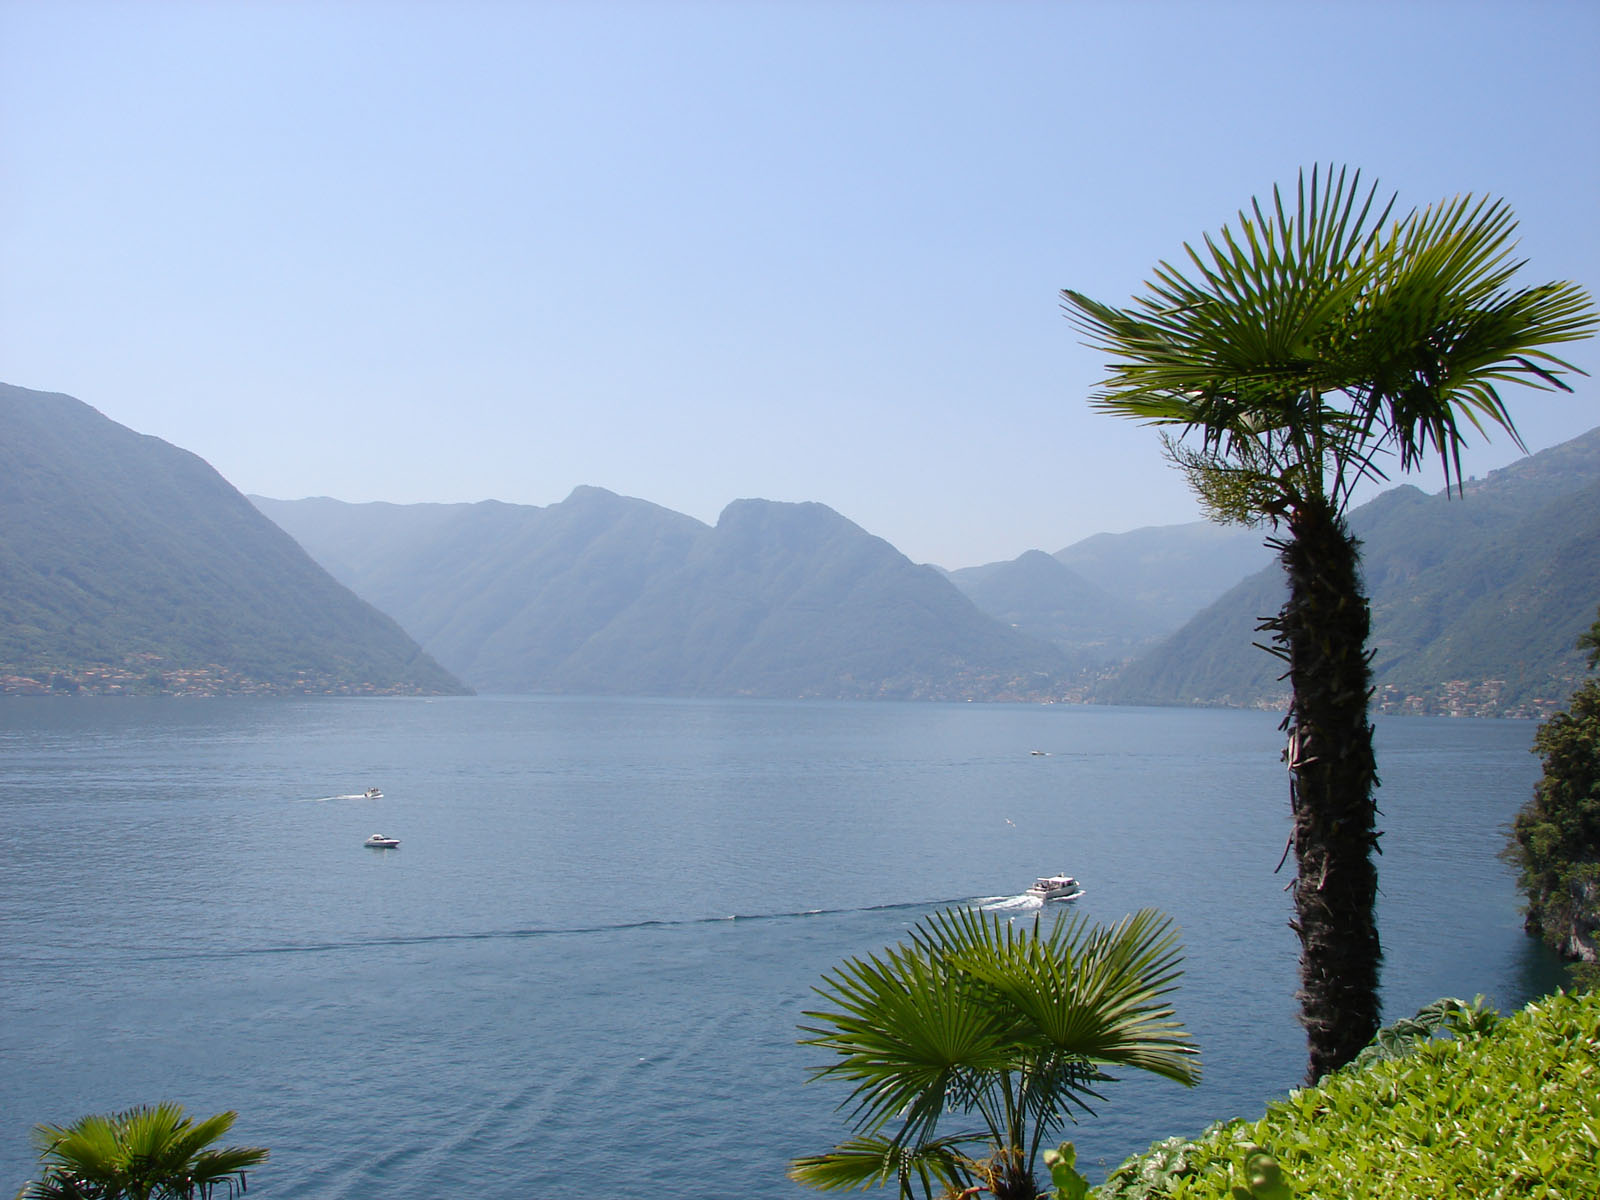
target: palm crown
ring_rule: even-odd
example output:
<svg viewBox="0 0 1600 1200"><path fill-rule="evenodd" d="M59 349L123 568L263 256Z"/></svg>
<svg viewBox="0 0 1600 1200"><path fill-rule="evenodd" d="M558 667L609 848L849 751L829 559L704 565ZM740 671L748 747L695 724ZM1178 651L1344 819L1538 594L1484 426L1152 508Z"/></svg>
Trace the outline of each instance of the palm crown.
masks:
<svg viewBox="0 0 1600 1200"><path fill-rule="evenodd" d="M1227 516L1276 518L1307 502L1342 509L1360 479L1383 476L1380 455L1395 454L1403 471L1437 453L1448 480L1459 480L1463 423L1478 429L1493 424L1518 437L1497 385L1510 381L1566 389L1561 374L1576 369L1543 347L1588 336L1597 324L1586 292L1569 282L1513 288L1516 221L1505 203L1466 196L1393 219L1394 199L1379 206L1375 187L1362 191L1358 172L1302 175L1293 206L1274 188L1270 210L1257 201L1238 215L1238 229L1204 237L1204 250L1186 244L1192 276L1163 261L1144 295L1122 310L1064 290L1066 308L1091 345L1116 357L1091 403L1117 415L1201 432L1201 450L1177 453L1194 482L1202 468L1220 473L1202 497Z"/></svg>
<svg viewBox="0 0 1600 1200"><path fill-rule="evenodd" d="M42 1178L21 1190L19 1200L208 1200L219 1187L243 1192L246 1170L268 1159L268 1150L254 1147L207 1148L230 1129L237 1114L229 1110L197 1122L185 1117L181 1104L164 1103L110 1115L89 1115L64 1128L43 1123L32 1131L46 1169Z"/></svg>
<svg viewBox="0 0 1600 1200"><path fill-rule="evenodd" d="M1166 918L1147 909L1105 930L1073 917L1042 931L1038 921L1021 929L974 909L954 909L935 915L913 930L909 942L863 960L851 959L825 977L817 992L832 1008L809 1013L803 1043L833 1052L834 1060L813 1074L842 1079L853 1087L846 1101L858 1135L828 1154L796 1161L790 1174L814 1187L842 1189L897 1179L905 1194L915 1174L928 1191L934 1179L953 1184L977 1173L997 1196L1035 1196L1032 1171L1043 1140L1097 1095L1101 1065L1120 1063L1192 1085L1200 1074L1193 1047L1166 1000L1179 979L1177 943ZM955 1112L978 1117L983 1131L939 1135L940 1123ZM960 1147L987 1142L991 1157L978 1163Z"/></svg>

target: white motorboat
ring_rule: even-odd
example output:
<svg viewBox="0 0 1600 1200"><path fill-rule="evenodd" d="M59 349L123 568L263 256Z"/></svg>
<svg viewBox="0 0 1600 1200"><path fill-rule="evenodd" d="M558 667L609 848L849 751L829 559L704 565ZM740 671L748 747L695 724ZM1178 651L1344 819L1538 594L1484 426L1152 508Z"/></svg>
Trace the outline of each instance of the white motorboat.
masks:
<svg viewBox="0 0 1600 1200"><path fill-rule="evenodd" d="M1073 899L1083 891L1082 887L1076 879L1069 875L1062 874L1038 878L1027 890L1026 894L1044 902Z"/></svg>
<svg viewBox="0 0 1600 1200"><path fill-rule="evenodd" d="M397 848L400 844L398 839L386 836L379 833L374 833L363 843L366 847L371 848L388 849Z"/></svg>
<svg viewBox="0 0 1600 1200"><path fill-rule="evenodd" d="M373 799L382 798L383 794L381 790L375 786L367 788L363 794L364 798Z"/></svg>

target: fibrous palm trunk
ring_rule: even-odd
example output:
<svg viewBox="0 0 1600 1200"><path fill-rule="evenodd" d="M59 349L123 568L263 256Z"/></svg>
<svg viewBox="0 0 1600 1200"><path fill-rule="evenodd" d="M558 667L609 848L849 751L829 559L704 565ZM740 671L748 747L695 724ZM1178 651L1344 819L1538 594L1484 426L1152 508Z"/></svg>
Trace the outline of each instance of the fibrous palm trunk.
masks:
<svg viewBox="0 0 1600 1200"><path fill-rule="evenodd" d="M1040 1190L1021 1150L1015 1146L996 1148L990 1159L986 1161L982 1172L987 1189L996 1200L1037 1200Z"/></svg>
<svg viewBox="0 0 1600 1200"><path fill-rule="evenodd" d="M1289 580L1289 597L1278 616L1265 622L1288 666L1293 698L1283 727L1289 736L1285 756L1291 775L1292 835L1299 875L1293 885L1296 915L1292 925L1301 940L1301 1019L1308 1032L1310 1082L1351 1061L1370 1040L1379 1026L1379 971L1381 952L1374 911L1377 891L1376 773L1368 708L1371 694L1368 605L1359 576L1359 545L1340 516L1330 508L1312 505L1297 511L1289 521L1289 537L1274 543Z"/></svg>

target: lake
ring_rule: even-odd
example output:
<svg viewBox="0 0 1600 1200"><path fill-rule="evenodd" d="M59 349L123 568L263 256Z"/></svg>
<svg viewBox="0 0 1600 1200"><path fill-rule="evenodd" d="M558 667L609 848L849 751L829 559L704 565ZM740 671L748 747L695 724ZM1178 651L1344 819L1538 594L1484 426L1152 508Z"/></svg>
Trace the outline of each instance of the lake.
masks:
<svg viewBox="0 0 1600 1200"><path fill-rule="evenodd" d="M824 1151L847 1135L837 1087L805 1082L818 1055L794 1043L813 985L837 962L894 944L922 917L955 902L1032 915L1019 894L1036 875L1070 871L1088 890L1072 907L1101 922L1153 905L1180 924L1187 968L1175 1005L1202 1048L1204 1080L1196 1089L1130 1077L1109 1086L1098 1116L1070 1131L1094 1178L1151 1141L1260 1109L1302 1079L1287 871L1274 875L1289 828L1277 713L1055 706L475 697L450 700L0 698L0 1195L33 1177L30 1126L169 1098L198 1114L238 1109L232 1142L270 1146L273 1160L251 1174L251 1195L319 1200L564 1197L604 1192L663 1200L810 1196L783 1174L789 1158ZM1522 932L1512 871L1496 856L1538 773L1530 723L1385 717L1378 722L1386 1020L1443 996L1484 994L1508 1009L1560 983L1559 966ZM390 852L362 847L375 830L401 839Z"/></svg>

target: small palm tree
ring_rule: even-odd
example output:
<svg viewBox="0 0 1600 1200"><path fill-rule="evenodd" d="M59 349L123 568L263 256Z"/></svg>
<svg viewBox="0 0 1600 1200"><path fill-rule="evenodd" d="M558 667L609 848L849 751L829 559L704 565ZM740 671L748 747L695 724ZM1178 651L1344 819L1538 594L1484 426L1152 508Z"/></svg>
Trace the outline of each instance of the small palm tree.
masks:
<svg viewBox="0 0 1600 1200"><path fill-rule="evenodd" d="M1597 322L1587 293L1569 282L1513 289L1515 219L1503 202L1464 197L1391 221L1393 205L1342 172L1301 176L1297 204L1288 205L1275 188L1270 209L1257 202L1201 249L1185 246L1192 274L1163 261L1144 295L1122 310L1064 290L1065 306L1092 346L1114 356L1094 403L1104 411L1179 431L1166 445L1215 520L1271 525L1290 593L1281 613L1263 622L1287 668L1292 695L1285 723L1296 862L1294 927L1302 942L1300 996L1313 1080L1353 1059L1379 1026L1375 787L1378 783L1370 722L1369 612L1359 575L1359 545L1344 520L1354 490L1363 480L1382 479L1386 457L1406 470L1437 454L1448 482L1459 486L1464 428L1499 427L1522 445L1496 386L1509 381L1570 391L1560 376L1573 368L1544 347L1590 336Z"/></svg>
<svg viewBox="0 0 1600 1200"><path fill-rule="evenodd" d="M164 1103L109 1115L88 1115L66 1127L38 1124L32 1133L45 1167L43 1178L24 1187L16 1200L210 1200L218 1188L226 1188L229 1195L246 1190L245 1170L266 1161L270 1151L254 1147L206 1148L229 1131L238 1114L230 1110L196 1123L185 1117L181 1105Z"/></svg>
<svg viewBox="0 0 1600 1200"><path fill-rule="evenodd" d="M1094 1086L1110 1079L1101 1065L1130 1065L1192 1086L1200 1077L1196 1051L1165 999L1178 984L1180 955L1167 918L1147 909L1105 929L1072 916L1042 932L1039 919L1021 929L975 909L953 909L934 915L914 929L909 942L863 960L848 959L815 990L833 1008L808 1013L802 1043L832 1052L836 1060L815 1070L814 1077L847 1080L856 1136L824 1155L797 1159L790 1177L824 1191L895 1183L902 1196L932 1196L935 1184L955 1190L979 1184L1003 1200L1036 1200L1036 1161L1048 1138L1098 1095ZM940 1124L955 1113L977 1118L982 1130L940 1135Z"/></svg>

